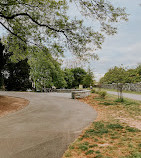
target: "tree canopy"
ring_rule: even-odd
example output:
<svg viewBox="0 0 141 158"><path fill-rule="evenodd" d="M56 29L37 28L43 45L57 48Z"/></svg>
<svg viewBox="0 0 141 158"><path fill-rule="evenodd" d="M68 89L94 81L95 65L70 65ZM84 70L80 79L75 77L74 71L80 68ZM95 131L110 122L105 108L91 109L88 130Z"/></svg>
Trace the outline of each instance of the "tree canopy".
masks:
<svg viewBox="0 0 141 158"><path fill-rule="evenodd" d="M94 77L93 73L89 67L86 75L85 75L83 79L83 83L84 87L89 87L94 85Z"/></svg>
<svg viewBox="0 0 141 158"><path fill-rule="evenodd" d="M141 82L141 64L140 64L135 68L131 69L127 69L122 67L118 67L116 66L113 68L109 69L107 73L105 73L104 77L101 78L100 82L105 84L118 83L134 83Z"/></svg>
<svg viewBox="0 0 141 158"><path fill-rule="evenodd" d="M64 75L63 71L62 71L60 66L61 66L58 61L53 58L52 56L47 50L43 52L43 51L39 50L41 49L34 48L34 50L30 56L29 59L28 63L29 63L31 69L30 72L31 77L32 81L36 84L36 88L40 90L42 90L42 88L49 88L53 86L55 86L57 88L61 88L66 86L66 83L64 79Z"/></svg>
<svg viewBox="0 0 141 158"><path fill-rule="evenodd" d="M29 79L30 67L28 63L27 62L28 59L25 59L20 61L16 63L15 63L12 62L8 59L7 63L5 67L5 72L9 73L8 74L8 77L4 77L4 83L5 89L11 91L11 90L20 91L26 91L27 89L31 89L32 87L31 81Z"/></svg>
<svg viewBox="0 0 141 158"><path fill-rule="evenodd" d="M108 0L90 0L92 1L84 0L0 0L0 25L4 28L10 33L8 38L10 51L16 54L28 54L29 52L27 48L33 45L42 49L42 45L46 46L52 53L57 54L63 54L64 51L69 48L74 54L80 57L87 57L88 55L96 57L93 51L91 54L89 50L94 49L92 46L95 46L95 49L99 49L103 43L105 34L109 35L113 35L117 32L117 28L115 27L115 23L121 20L127 20L127 15L125 12L125 8L114 7ZM82 18L77 17L77 12L74 17L69 16L68 12L71 5L79 8L77 9L81 12ZM88 18L92 20L94 27L96 24L96 30L92 27L86 26L83 21L83 17Z"/></svg>
<svg viewBox="0 0 141 158"><path fill-rule="evenodd" d="M107 73L106 72L103 78L101 78L100 82L103 83L107 84L116 83L125 83L126 81L126 77L125 73L126 73L125 69L123 67L119 67L115 66L114 68L109 69Z"/></svg>

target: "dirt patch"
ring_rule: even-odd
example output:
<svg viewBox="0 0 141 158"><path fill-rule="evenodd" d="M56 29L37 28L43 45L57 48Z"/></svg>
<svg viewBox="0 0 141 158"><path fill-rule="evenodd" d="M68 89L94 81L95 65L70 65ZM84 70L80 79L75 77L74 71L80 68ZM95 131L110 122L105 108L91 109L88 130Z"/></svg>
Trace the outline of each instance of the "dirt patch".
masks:
<svg viewBox="0 0 141 158"><path fill-rule="evenodd" d="M11 113L22 109L29 104L29 101L25 99L21 98L18 98L6 96L0 96L0 117L5 115L9 113Z"/></svg>

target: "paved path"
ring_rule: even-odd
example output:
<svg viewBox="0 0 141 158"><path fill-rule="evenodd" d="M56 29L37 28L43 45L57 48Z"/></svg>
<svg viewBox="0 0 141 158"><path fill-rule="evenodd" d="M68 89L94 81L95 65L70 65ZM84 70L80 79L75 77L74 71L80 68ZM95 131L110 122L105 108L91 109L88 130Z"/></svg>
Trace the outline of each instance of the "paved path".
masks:
<svg viewBox="0 0 141 158"><path fill-rule="evenodd" d="M137 100L141 101L141 95L129 93L123 93L123 96L127 98L134 99L132 100ZM107 91L107 93L117 95L119 94L116 92L111 91Z"/></svg>
<svg viewBox="0 0 141 158"><path fill-rule="evenodd" d="M19 111L0 118L0 158L61 158L68 145L78 136L83 128L89 125L90 121L91 122L95 120L97 114L91 107L86 104L79 102L75 100L71 99L69 94L36 93L26 92L0 92L0 95L4 95L20 97L28 99L30 103L27 107Z"/></svg>

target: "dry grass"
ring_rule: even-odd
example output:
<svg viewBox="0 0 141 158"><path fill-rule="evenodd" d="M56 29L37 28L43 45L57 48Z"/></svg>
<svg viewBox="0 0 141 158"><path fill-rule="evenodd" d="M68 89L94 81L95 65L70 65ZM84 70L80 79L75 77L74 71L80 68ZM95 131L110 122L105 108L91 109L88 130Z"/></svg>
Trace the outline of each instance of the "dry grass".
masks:
<svg viewBox="0 0 141 158"><path fill-rule="evenodd" d="M83 131L81 135L76 139L74 143L71 144L66 152L64 153L63 158L69 157L72 158L141 158L141 136L140 117L141 103L130 100L126 100L124 103L120 103L116 102L115 101L116 98L110 95L107 96L106 99L102 99L96 94L92 94L92 95L86 98L82 99L79 100L90 105L98 112L98 116L96 120L89 127Z"/></svg>
<svg viewBox="0 0 141 158"><path fill-rule="evenodd" d="M19 110L23 108L29 104L29 101L25 99L12 97L6 96L0 96L0 117L6 115L6 114L14 112Z"/></svg>

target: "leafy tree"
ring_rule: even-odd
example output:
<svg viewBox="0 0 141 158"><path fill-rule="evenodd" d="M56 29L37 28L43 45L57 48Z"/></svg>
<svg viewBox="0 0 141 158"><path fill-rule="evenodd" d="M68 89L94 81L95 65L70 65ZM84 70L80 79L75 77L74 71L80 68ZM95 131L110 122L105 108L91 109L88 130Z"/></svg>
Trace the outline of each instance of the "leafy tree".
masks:
<svg viewBox="0 0 141 158"><path fill-rule="evenodd" d="M127 76L126 74L127 78L126 76L127 80L126 82L129 83L134 83L141 82L141 65L139 65L134 69L128 69L127 72Z"/></svg>
<svg viewBox="0 0 141 158"><path fill-rule="evenodd" d="M61 88L66 86L66 83L64 79L64 74L60 67L60 65L52 56L47 50L47 48L44 52L37 48L34 48L34 50L30 56L29 59L29 64L31 68L30 74L32 79L36 86L36 88L42 90L42 88L49 88L53 86L58 87L56 88Z"/></svg>
<svg viewBox="0 0 141 158"><path fill-rule="evenodd" d="M77 87L81 84L83 84L83 79L87 73L86 72L85 70L79 67L71 69L71 71L74 75L74 80L72 84L72 87Z"/></svg>
<svg viewBox="0 0 141 158"><path fill-rule="evenodd" d="M10 57L11 57L13 53L11 53L6 50L4 45L0 42L0 85L1 83L0 87L3 86L4 86L6 90L27 90L27 88L31 88L31 84L29 80L29 70L30 68L27 62L27 59L25 59L16 63L11 62Z"/></svg>
<svg viewBox="0 0 141 158"><path fill-rule="evenodd" d="M73 87L74 77L74 75L72 71L70 70L72 69L65 69L64 72L64 78L66 82L67 83L65 88L68 88L69 89Z"/></svg>
<svg viewBox="0 0 141 158"><path fill-rule="evenodd" d="M85 75L83 79L83 83L84 87L88 87L93 86L94 82L94 76L91 70L89 69L91 68L89 68L86 75Z"/></svg>
<svg viewBox="0 0 141 158"><path fill-rule="evenodd" d="M25 91L29 88L31 88L31 83L29 79L30 66L29 65L27 62L28 59L25 59L16 63L11 62L11 60L9 59L6 64L5 67L5 71L8 72L9 76L4 79L5 81L4 80L6 90L12 91L10 90L19 91Z"/></svg>
<svg viewBox="0 0 141 158"><path fill-rule="evenodd" d="M0 25L10 33L8 40L9 44L9 51L14 53L15 57L19 57L19 54L26 55L31 52L27 48L34 45L43 49L42 44L46 45L48 49L50 49L52 53L61 54L68 48L76 55L80 57L87 57L89 54L92 58L97 56L89 50L100 49L106 35L113 35L118 31L114 24L122 20L127 20L127 15L125 12L125 8L114 7L109 1L103 0L90 0L92 1L84 0L22 0L0 0ZM82 18L77 17L77 13L75 17L69 17L69 10L72 5L76 5L79 9L82 15ZM85 26L83 20L84 18L88 18L95 22L94 25L97 25L97 29L95 30L91 27ZM90 47L94 44L95 48Z"/></svg>
<svg viewBox="0 0 141 158"><path fill-rule="evenodd" d="M114 68L109 69L109 70L104 76L101 80L100 82L103 83L107 84L116 83L117 85L117 91L118 89L120 93L119 94L118 96L122 102L123 99L122 90L123 89L123 85L125 84L127 79L126 75L126 71L123 67L119 67L115 66Z"/></svg>

